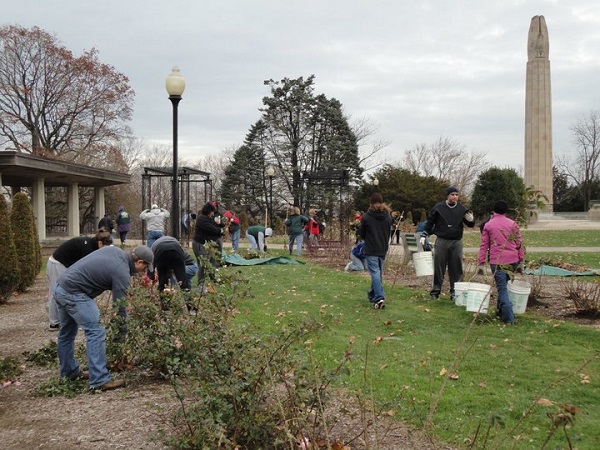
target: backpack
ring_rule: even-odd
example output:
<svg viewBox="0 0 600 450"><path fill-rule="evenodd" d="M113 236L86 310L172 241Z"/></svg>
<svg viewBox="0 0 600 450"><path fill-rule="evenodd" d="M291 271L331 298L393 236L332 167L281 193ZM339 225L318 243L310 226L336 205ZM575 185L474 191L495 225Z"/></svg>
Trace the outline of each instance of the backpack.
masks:
<svg viewBox="0 0 600 450"><path fill-rule="evenodd" d="M130 222L130 218L128 213L124 210L120 212L117 218L117 224L129 224Z"/></svg>

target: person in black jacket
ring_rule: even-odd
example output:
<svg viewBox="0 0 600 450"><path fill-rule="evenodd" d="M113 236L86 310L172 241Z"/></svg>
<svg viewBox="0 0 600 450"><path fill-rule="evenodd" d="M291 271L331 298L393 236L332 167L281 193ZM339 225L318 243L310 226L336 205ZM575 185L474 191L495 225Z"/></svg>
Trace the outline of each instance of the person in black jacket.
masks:
<svg viewBox="0 0 600 450"><path fill-rule="evenodd" d="M180 285L183 290L191 290L191 285L190 281L186 275L186 253L177 239L170 236L163 236L155 241L151 248L154 255L154 267L158 273L158 288L161 293L169 284L174 277L176 283ZM153 274L149 274L150 278L153 278Z"/></svg>
<svg viewBox="0 0 600 450"><path fill-rule="evenodd" d="M104 229L110 233L112 239L114 240L115 228L114 222L113 221L108 213L105 213L102 219L101 218L98 224L98 229Z"/></svg>
<svg viewBox="0 0 600 450"><path fill-rule="evenodd" d="M366 265L371 277L371 286L367 294L368 299L376 310L385 308L385 294L382 283L383 269L385 259L389 246L391 230L392 220L389 207L383 203L383 199L380 193L373 193L370 199L370 208L363 216L359 232L361 237L365 242L363 253L366 261Z"/></svg>
<svg viewBox="0 0 600 450"><path fill-rule="evenodd" d="M214 216L216 209L215 205L209 202L204 205L197 217L196 221L194 238L192 244L193 250L198 262L198 272L197 274L198 284L202 289L202 293L207 293L206 280L206 276L207 268L214 267L209 274L210 279L215 281L214 269L220 267L220 261L221 257L220 252L219 241L223 235L224 229L215 223Z"/></svg>
<svg viewBox="0 0 600 450"><path fill-rule="evenodd" d="M454 285L462 280L463 272L463 246L462 241L464 225L472 228L475 224L473 213L463 205L459 203L459 190L451 185L447 190L447 199L436 204L430 211L420 239L423 246L429 235L433 234L437 236L435 243L434 260L434 273L433 284L430 294L432 300L438 299L441 293L441 289L446 270L448 268L450 287L450 298L454 301L455 294Z"/></svg>
<svg viewBox="0 0 600 450"><path fill-rule="evenodd" d="M90 237L84 236L72 238L60 244L49 258L46 267L46 274L49 281L48 306L48 317L50 330L54 331L58 331L60 324L58 313L58 307L53 293L57 283L58 278L72 265L81 259L99 248L112 245L113 241L108 230L100 229L94 237Z"/></svg>

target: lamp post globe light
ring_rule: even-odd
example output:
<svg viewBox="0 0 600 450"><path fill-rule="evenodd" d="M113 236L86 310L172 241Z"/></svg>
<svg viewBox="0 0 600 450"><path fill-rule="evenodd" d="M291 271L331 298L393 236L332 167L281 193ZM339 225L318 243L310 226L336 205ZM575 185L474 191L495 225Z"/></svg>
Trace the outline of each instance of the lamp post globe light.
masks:
<svg viewBox="0 0 600 450"><path fill-rule="evenodd" d="M379 185L379 181L378 178L374 178L373 180L373 184L374 186L378 186Z"/></svg>
<svg viewBox="0 0 600 450"><path fill-rule="evenodd" d="M273 199L272 195L273 185L273 178L275 174L275 170L271 164L267 169L266 171L267 175L269 178L269 219L270 227L273 228Z"/></svg>
<svg viewBox="0 0 600 450"><path fill-rule="evenodd" d="M181 74L178 66L174 66L171 73L167 76L165 86L173 108L173 166L172 189L172 203L171 212L172 236L179 240L180 222L179 189L178 180L179 176L178 171L178 105L182 98L182 95L185 89L185 79Z"/></svg>

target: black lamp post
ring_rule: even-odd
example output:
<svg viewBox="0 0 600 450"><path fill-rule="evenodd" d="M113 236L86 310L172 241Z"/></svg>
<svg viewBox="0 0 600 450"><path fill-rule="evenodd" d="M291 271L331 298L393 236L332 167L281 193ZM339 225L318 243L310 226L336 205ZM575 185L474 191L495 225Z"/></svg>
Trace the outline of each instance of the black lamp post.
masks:
<svg viewBox="0 0 600 450"><path fill-rule="evenodd" d="M169 95L169 99L172 103L173 109L173 167L172 190L172 205L171 210L172 236L178 240L180 236L180 212L179 197L178 180L179 176L178 169L178 105L182 98L182 95L185 89L185 81L178 67L174 66L171 73L166 77L166 89Z"/></svg>
<svg viewBox="0 0 600 450"><path fill-rule="evenodd" d="M269 209L270 227L273 228L273 199L272 195L273 185L273 179L275 172L275 168L274 170L273 166L269 166L266 171L267 175L269 178Z"/></svg>

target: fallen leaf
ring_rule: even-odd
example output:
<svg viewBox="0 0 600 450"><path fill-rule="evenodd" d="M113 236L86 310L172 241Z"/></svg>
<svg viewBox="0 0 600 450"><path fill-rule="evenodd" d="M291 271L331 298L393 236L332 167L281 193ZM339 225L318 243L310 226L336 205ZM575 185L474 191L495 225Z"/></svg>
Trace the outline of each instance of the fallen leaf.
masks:
<svg viewBox="0 0 600 450"><path fill-rule="evenodd" d="M354 336L351 336L349 342L351 345L354 344L355 340Z"/></svg>
<svg viewBox="0 0 600 450"><path fill-rule="evenodd" d="M543 406L547 406L549 407L555 405L553 404L555 403L550 400L543 398L539 398L536 402L536 404Z"/></svg>
<svg viewBox="0 0 600 450"><path fill-rule="evenodd" d="M460 377L456 374L450 374L448 377L449 379L454 380L458 380L459 378Z"/></svg>
<svg viewBox="0 0 600 450"><path fill-rule="evenodd" d="M442 369L439 374L441 376L443 376L447 374L447 370L446 368L442 368Z"/></svg>

